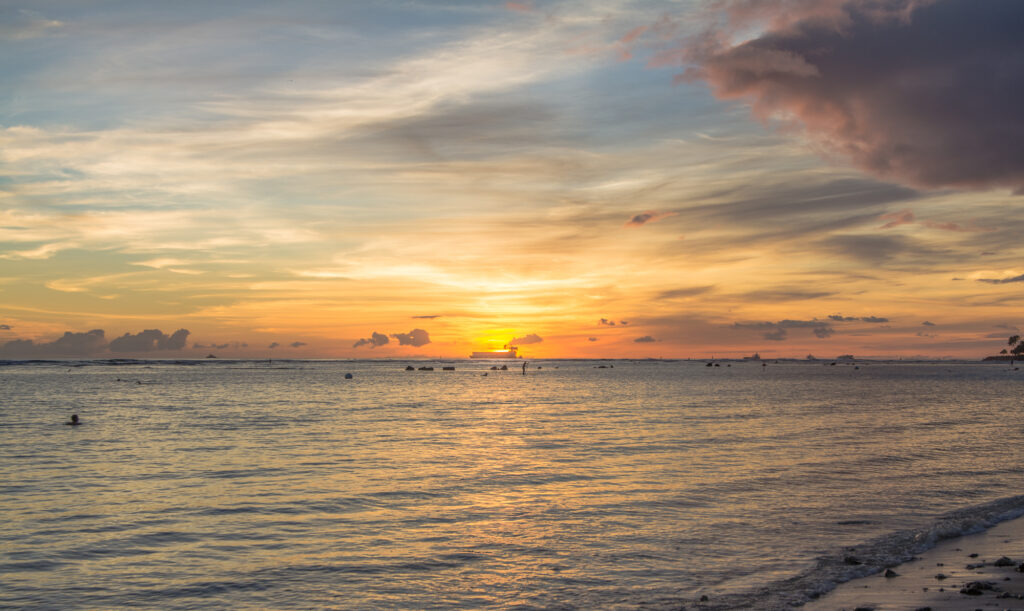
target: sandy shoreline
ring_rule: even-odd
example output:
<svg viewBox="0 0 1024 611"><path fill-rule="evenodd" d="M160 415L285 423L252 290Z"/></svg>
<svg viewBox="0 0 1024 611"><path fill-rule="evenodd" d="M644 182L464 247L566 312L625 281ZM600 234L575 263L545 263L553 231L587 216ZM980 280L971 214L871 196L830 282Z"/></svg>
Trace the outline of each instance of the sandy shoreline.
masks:
<svg viewBox="0 0 1024 611"><path fill-rule="evenodd" d="M886 577L882 573L847 582L819 599L802 606L806 611L867 610L883 611L898 610L968 611L994 609L1024 611L1024 573L1018 570L1024 560L1024 517L998 524L985 532L943 541L914 560L892 568L898 576ZM1013 559L1010 566L996 566L1001 558ZM971 583L977 584L972 594L960 593Z"/></svg>

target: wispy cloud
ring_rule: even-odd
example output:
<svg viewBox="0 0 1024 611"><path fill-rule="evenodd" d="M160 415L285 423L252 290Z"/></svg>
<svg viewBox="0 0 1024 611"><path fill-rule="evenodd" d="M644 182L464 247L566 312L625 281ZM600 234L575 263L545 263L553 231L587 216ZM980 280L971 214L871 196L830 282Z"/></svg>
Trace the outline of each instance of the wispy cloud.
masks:
<svg viewBox="0 0 1024 611"><path fill-rule="evenodd" d="M653 223L678 214L675 212L667 212L647 211L635 215L624 225L629 226L640 226L649 223Z"/></svg>
<svg viewBox="0 0 1024 611"><path fill-rule="evenodd" d="M1019 275L1003 278L978 278L976 281L991 284L1006 284L1011 283L1024 282L1024 274Z"/></svg>

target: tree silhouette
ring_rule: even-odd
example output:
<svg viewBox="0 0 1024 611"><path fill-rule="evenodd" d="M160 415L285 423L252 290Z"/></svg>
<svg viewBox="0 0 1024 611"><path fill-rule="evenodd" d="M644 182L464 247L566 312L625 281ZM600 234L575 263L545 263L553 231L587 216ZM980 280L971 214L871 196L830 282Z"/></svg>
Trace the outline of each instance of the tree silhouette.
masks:
<svg viewBox="0 0 1024 611"><path fill-rule="evenodd" d="M1021 358L1024 353L1024 342L1020 335L1013 335L1008 338L1007 343L1009 347L1009 352L1011 356L1011 366L1014 358ZM1007 349L1005 349L1001 353L1006 355Z"/></svg>

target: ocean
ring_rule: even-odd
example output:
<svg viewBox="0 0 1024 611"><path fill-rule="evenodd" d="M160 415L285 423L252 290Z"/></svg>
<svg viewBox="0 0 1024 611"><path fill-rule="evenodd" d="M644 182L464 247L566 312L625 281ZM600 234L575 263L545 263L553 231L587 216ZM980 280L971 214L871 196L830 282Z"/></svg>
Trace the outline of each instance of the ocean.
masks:
<svg viewBox="0 0 1024 611"><path fill-rule="evenodd" d="M787 609L845 582L921 552L940 539L973 532L1024 514L1024 373L1003 364L731 362L708 368L703 361L530 361L525 376L516 361L504 372L483 361L113 361L7 362L0 365L0 607L52 609L146 608L159 609L676 609L696 606L707 609ZM70 414L79 414L82 426L65 426ZM406 372L406 364L436 368ZM864 564L844 563L853 554Z"/></svg>

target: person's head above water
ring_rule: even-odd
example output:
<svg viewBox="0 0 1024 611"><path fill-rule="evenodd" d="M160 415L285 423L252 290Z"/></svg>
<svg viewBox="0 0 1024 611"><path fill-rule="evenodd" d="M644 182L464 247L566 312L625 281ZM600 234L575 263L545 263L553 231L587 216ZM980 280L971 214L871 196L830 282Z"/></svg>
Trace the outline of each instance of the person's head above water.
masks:
<svg viewBox="0 0 1024 611"><path fill-rule="evenodd" d="M77 414L72 414L70 417L70 421L65 424L72 425L77 425L81 424L81 423Z"/></svg>

